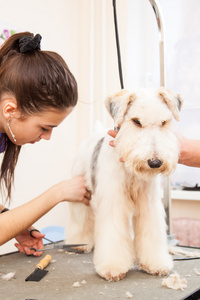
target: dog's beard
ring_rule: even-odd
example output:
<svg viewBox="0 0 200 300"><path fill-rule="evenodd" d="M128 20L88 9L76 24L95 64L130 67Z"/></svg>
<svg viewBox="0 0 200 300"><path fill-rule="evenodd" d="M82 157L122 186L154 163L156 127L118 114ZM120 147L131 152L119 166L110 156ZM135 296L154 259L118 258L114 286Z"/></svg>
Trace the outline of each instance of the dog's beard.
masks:
<svg viewBox="0 0 200 300"><path fill-rule="evenodd" d="M156 176L159 174L161 174L165 176L169 176L169 175L173 170L167 163L163 163L159 168L153 168L149 167L148 162L148 160L144 160L146 161L137 161L139 162L135 165L134 166L134 172L139 176L146 178L151 178Z"/></svg>
<svg viewBox="0 0 200 300"><path fill-rule="evenodd" d="M124 166L129 174L136 175L144 179L149 179L161 174L165 176L169 176L176 168L178 161L178 146L176 141L170 145L168 151L164 151L160 150L156 153L156 149L155 149L150 142L145 144L144 139L144 135L142 141L138 136L134 135L131 137L130 133L127 140L127 135L123 132L122 128L116 138L115 143L115 149L118 154L119 158L122 158L124 162ZM148 160L151 160L153 157L161 161L162 161L162 165L158 168L151 168L148 163ZM176 136L170 135L171 139Z"/></svg>
<svg viewBox="0 0 200 300"><path fill-rule="evenodd" d="M122 156L124 161L124 165L128 173L133 174L131 175L136 174L137 176L147 180L148 179L152 178L160 174L164 176L169 176L175 169L177 164L178 158L169 164L169 163L164 161L162 165L158 168L151 168L148 164L149 157L144 158L146 159L141 159L141 157L135 156L134 157L133 153L128 153L130 154L126 154L126 156Z"/></svg>

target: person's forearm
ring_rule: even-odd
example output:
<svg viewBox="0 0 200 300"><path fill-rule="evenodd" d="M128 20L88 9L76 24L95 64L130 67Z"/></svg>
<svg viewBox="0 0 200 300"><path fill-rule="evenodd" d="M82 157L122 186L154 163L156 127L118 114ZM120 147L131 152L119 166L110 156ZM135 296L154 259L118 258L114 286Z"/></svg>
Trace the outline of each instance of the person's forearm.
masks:
<svg viewBox="0 0 200 300"><path fill-rule="evenodd" d="M191 140L187 138L183 138L181 141L179 163L187 166L196 167L200 167L200 141L198 140Z"/></svg>
<svg viewBox="0 0 200 300"><path fill-rule="evenodd" d="M11 210L4 213L0 214L0 245L1 245L13 238L21 232L29 227L57 204L61 201L60 196L58 191L57 186L54 186L41 195L27 203L17 208ZM2 210L4 207L2 205Z"/></svg>
<svg viewBox="0 0 200 300"><path fill-rule="evenodd" d="M84 177L80 175L73 178L69 180L65 180L59 183L52 187L40 196L25 204L19 207L6 212L0 214L0 245L1 245L14 237L31 226L40 218L50 210L61 201L71 201L80 202L88 206L91 199L91 192L87 190Z"/></svg>

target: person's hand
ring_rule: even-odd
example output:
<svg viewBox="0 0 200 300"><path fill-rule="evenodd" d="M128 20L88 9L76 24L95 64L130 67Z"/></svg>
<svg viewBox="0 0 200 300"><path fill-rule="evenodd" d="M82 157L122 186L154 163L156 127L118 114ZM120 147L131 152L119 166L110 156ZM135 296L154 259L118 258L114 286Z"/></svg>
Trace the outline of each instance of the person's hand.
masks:
<svg viewBox="0 0 200 300"><path fill-rule="evenodd" d="M64 201L76 202L80 202L88 206L90 204L91 196L91 191L88 190L86 186L86 182L84 176L77 176L69 180L64 181L59 184L63 185L61 186L62 192L64 196Z"/></svg>
<svg viewBox="0 0 200 300"><path fill-rule="evenodd" d="M117 136L118 132L118 131L113 130L109 130L108 132L108 136L109 135L114 138ZM112 139L109 143L109 144L111 147L115 147L114 139L113 141ZM120 162L124 162L123 158L120 158L119 160Z"/></svg>
<svg viewBox="0 0 200 300"><path fill-rule="evenodd" d="M109 135L114 138L116 137L118 132L114 130L109 130L108 132L108 136ZM115 145L114 144L114 140L111 140L109 143L110 146L114 147Z"/></svg>
<svg viewBox="0 0 200 300"><path fill-rule="evenodd" d="M33 231L32 232L32 236L33 234L34 238L31 236L29 231L27 230L25 230L15 237L18 243L15 243L15 245L19 251L19 252L23 253L27 255L41 256L43 252L42 251L38 252L32 249L29 249L32 247L38 249L43 249L44 247L42 239L45 235L40 233L41 232ZM34 229L34 227L30 227L29 230L32 229Z"/></svg>

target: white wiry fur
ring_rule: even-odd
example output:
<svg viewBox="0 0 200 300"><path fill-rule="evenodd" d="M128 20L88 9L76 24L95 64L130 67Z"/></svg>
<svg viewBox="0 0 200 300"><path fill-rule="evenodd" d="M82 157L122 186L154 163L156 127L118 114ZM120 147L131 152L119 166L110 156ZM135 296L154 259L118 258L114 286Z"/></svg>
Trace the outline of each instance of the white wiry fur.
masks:
<svg viewBox="0 0 200 300"><path fill-rule="evenodd" d="M167 241L165 215L164 209L162 204L157 174L169 175L175 169L178 159L178 141L172 125L172 116L178 120L182 101L179 96L172 92L163 88L148 90L143 89L133 92L124 90L106 99L106 106L114 120L115 126L121 127L115 140L115 148L109 146L110 137L106 134L93 137L82 146L75 160L73 171L73 175L85 174L88 188L93 194L90 207L77 203L69 203L69 222L67 228L66 243L84 243L88 245L79 249L89 253L94 246L94 265L97 273L102 277L110 281L117 281L123 278L134 263L138 264L139 268L151 274L164 275L168 274L173 265L167 247ZM130 223L133 227L134 239L130 231ZM123 158L124 162L120 162L119 158Z"/></svg>

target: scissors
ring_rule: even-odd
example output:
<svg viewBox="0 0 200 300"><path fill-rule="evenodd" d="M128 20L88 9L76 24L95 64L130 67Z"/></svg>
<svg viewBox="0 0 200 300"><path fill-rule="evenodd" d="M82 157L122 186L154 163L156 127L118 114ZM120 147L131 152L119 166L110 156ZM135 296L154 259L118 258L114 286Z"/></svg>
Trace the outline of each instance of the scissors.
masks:
<svg viewBox="0 0 200 300"><path fill-rule="evenodd" d="M37 249L33 247L30 247L30 249L35 251L38 252L49 250L58 249L63 249L67 251L79 253L81 253L83 252L76 249L72 249L75 247L85 246L88 244L62 244L62 243L60 244L53 241L45 237L42 238L44 239L51 243L52 245L52 247L48 247L43 249ZM32 233L33 231L40 232L39 230L35 229L30 229L32 230L27 229L29 232L31 237L35 238L37 237L34 237Z"/></svg>

